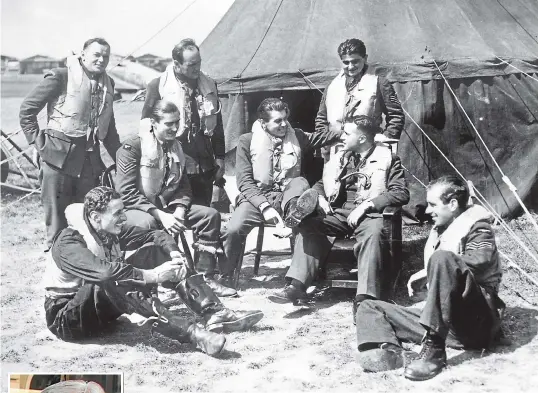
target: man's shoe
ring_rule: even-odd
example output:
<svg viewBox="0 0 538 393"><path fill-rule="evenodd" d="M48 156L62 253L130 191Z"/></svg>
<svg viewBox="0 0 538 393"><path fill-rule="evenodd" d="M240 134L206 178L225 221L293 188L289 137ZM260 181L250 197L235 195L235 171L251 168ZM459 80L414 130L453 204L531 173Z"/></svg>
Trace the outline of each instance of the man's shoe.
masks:
<svg viewBox="0 0 538 393"><path fill-rule="evenodd" d="M237 291L234 289L226 286L217 281L213 278L211 278L205 277L205 281L209 287L213 290L214 294L218 296L219 297L234 297L238 296Z"/></svg>
<svg viewBox="0 0 538 393"><path fill-rule="evenodd" d="M390 343L382 343L379 348L375 348L364 351L359 351L356 357L359 364L365 372L380 372L394 370L402 367L409 361L417 357L417 354L411 351L406 351L400 346Z"/></svg>
<svg viewBox="0 0 538 393"><path fill-rule="evenodd" d="M406 366L404 374L405 378L415 381L422 381L430 379L439 374L446 366L447 360L444 340L440 338L427 333L424 338L422 348L418 358Z"/></svg>
<svg viewBox="0 0 538 393"><path fill-rule="evenodd" d="M298 226L303 219L315 211L318 203L318 199L319 195L316 190L311 189L307 189L296 201L291 201L286 217L284 221L286 226L292 228Z"/></svg>
<svg viewBox="0 0 538 393"><path fill-rule="evenodd" d="M296 286L289 284L284 287L284 289L268 296L269 300L275 303L282 304L292 303L297 306L300 305L308 305L309 301L307 293Z"/></svg>
<svg viewBox="0 0 538 393"><path fill-rule="evenodd" d="M244 331L249 329L263 318L264 315L262 311L258 310L250 311L235 311L225 308L212 314L206 322L206 329L212 332L219 333L221 332L226 333L237 331Z"/></svg>

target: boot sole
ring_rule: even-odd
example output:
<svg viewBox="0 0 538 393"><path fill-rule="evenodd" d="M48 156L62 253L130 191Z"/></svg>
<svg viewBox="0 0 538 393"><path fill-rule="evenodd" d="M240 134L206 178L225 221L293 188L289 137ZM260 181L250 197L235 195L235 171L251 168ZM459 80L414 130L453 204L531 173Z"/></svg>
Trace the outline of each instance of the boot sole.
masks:
<svg viewBox="0 0 538 393"><path fill-rule="evenodd" d="M414 381L425 381L433 378L439 374L446 368L446 363L444 366L437 371L434 372L427 375L421 376L416 376L411 374L407 372L407 368L404 372L404 377L407 379Z"/></svg>
<svg viewBox="0 0 538 393"><path fill-rule="evenodd" d="M248 330L249 329L263 318L264 314L260 310L260 312L246 316L240 319L234 321L228 322L218 323L206 326L206 330L216 333L229 333L231 332Z"/></svg>
<svg viewBox="0 0 538 393"><path fill-rule="evenodd" d="M309 189L304 192L298 199L295 209L285 220L285 225L291 228L296 227L305 217L314 212L316 208L318 200L319 195L314 189Z"/></svg>
<svg viewBox="0 0 538 393"><path fill-rule="evenodd" d="M300 299L292 300L286 297L283 297L275 295L269 295L268 298L271 302L279 304L293 304L294 306L301 307L311 307L313 303L308 301L309 300L304 300Z"/></svg>

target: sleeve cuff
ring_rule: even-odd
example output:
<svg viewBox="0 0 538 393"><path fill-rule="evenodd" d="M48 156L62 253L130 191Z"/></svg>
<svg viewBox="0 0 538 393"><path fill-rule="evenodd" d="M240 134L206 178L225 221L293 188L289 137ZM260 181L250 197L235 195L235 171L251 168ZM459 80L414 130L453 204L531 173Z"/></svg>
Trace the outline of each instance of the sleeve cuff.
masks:
<svg viewBox="0 0 538 393"><path fill-rule="evenodd" d="M266 208L271 206L272 205L268 202L266 201L262 203L261 203L258 207L260 211L262 211Z"/></svg>
<svg viewBox="0 0 538 393"><path fill-rule="evenodd" d="M378 212L382 212L384 208L388 206L389 204L389 200L387 196L382 194L372 199L371 202L373 203L375 211Z"/></svg>

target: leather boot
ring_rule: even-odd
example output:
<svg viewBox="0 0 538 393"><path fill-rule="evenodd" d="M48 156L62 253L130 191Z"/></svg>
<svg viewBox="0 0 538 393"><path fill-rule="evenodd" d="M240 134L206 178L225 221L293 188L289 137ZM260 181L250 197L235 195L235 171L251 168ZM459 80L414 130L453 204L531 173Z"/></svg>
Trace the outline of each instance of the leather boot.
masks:
<svg viewBox="0 0 538 393"><path fill-rule="evenodd" d="M441 372L446 366L447 359L446 355L445 342L441 337L434 335L430 333L426 333L422 343L422 348L418 358L409 364L405 369L404 376L408 379L415 381L424 381L432 378Z"/></svg>
<svg viewBox="0 0 538 393"><path fill-rule="evenodd" d="M263 318L263 314L260 310L250 311L233 311L224 307L222 303L205 281L202 274L197 274L189 277L177 284L176 290L186 306L197 315L203 318L206 324L206 329L215 332L222 332L243 331L249 329Z"/></svg>
<svg viewBox="0 0 538 393"><path fill-rule="evenodd" d="M186 320L175 315L166 308L157 297L151 297L148 290L143 289L129 288L121 285L107 288L106 293L115 304L119 304L120 307L127 312L134 312L143 316L149 319L154 319L153 329L161 334L184 343L188 342L193 344L204 352L210 355L214 355L218 353L223 349L226 340L224 336L204 330L193 322Z"/></svg>
<svg viewBox="0 0 538 393"><path fill-rule="evenodd" d="M292 228L296 227L300 224L302 220L311 214L315 211L318 204L318 199L319 195L316 191L312 189L308 189L301 194L298 199L292 199L289 203L287 207L287 211L285 215L284 222L287 227Z"/></svg>
<svg viewBox="0 0 538 393"><path fill-rule="evenodd" d="M197 268L198 272L204 273L204 278L206 282L216 295L220 297L233 297L238 296L237 291L233 288L225 286L214 279L215 272L216 268L217 258L216 254L206 251L202 251L202 246L198 244L198 255Z"/></svg>

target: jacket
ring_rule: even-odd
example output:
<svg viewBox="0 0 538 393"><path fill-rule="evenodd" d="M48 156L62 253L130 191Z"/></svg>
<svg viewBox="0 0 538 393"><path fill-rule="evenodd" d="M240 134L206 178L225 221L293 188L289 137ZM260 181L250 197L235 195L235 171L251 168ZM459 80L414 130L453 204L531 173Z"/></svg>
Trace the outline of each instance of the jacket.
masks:
<svg viewBox="0 0 538 393"><path fill-rule="evenodd" d="M236 205L248 201L258 208L263 204L268 204L270 203L267 197L269 190L264 190L258 187L258 183L255 179L253 173L253 167L251 153L251 148L253 133L248 133L240 136L238 143L236 155L236 181L240 193L237 198ZM341 136L341 131L325 130L319 133L307 133L299 129L295 129L295 134L302 154L339 141ZM300 175L304 174L304 167L301 167ZM268 162L268 166L273 164Z"/></svg>
<svg viewBox="0 0 538 393"><path fill-rule="evenodd" d="M115 185L116 190L120 193L126 208L141 210L147 212L153 208L172 210L179 206L186 208L190 207L192 200L192 193L190 183L185 173L185 162L180 160L174 160L172 164L171 176L167 178L167 184L163 184L164 180L163 160L158 160L157 166L149 166L148 162L143 165L142 149L140 136L135 136L126 141L118 151L116 156L117 170ZM146 194L149 188L163 190L154 195ZM143 181L147 182L146 187L142 186ZM178 159L183 154L179 153Z"/></svg>
<svg viewBox="0 0 538 393"><path fill-rule="evenodd" d="M63 297L72 297L84 283L98 283L128 279L143 280L142 271L125 262L124 257L124 251L136 250L146 243L151 242L162 248L164 252L168 253L179 250L173 238L162 230L147 230L137 227L131 228L107 246L103 244L90 224L87 218L83 216L83 204L72 204L66 210L66 216L70 226L61 231L55 239L52 247L48 256L46 272L43 281L48 297L56 298Z"/></svg>
<svg viewBox="0 0 538 393"><path fill-rule="evenodd" d="M363 201L365 197L372 202L374 206L373 211L366 215L370 217L379 217L385 208L390 206L399 207L409 203L410 195L405 177L405 173L399 157L395 155L388 156L383 149L383 154L375 154L375 151L386 146L376 146L367 159L361 172L365 171L369 178L372 184L368 190L357 189L358 180L363 184L361 177L352 177L344 178L354 170L350 162L346 167L342 168L338 177L341 181L330 179L332 186L325 185L324 182L329 181L328 171L324 168L324 175L321 180L316 183L313 188L321 195L326 198L331 197L324 191L327 189L335 189L335 185L340 187L337 190L337 197L333 197L331 201L331 205L336 208L341 208L347 210L352 210L355 206L355 200L359 203ZM372 176L375 172L383 172L383 176ZM324 166L329 166L329 165L338 154ZM383 177L384 185L378 183ZM375 190L375 193L370 195L370 190Z"/></svg>
<svg viewBox="0 0 538 393"><path fill-rule="evenodd" d="M21 128L24 132L29 144L35 144L41 159L51 166L70 176L79 177L87 154L87 137L85 132L81 137L69 132L70 136L63 131L58 129L60 124L64 125L69 123L58 117L58 111L61 111L67 94L75 93L71 87L68 92L69 75L67 68L56 68L46 74L43 81L26 97L21 105L19 116ZM101 141L111 157L115 158L116 152L120 145L119 136L117 132L112 105L113 88L114 84L112 78L106 77L111 85L107 89L105 101L110 104L109 121L100 121L101 125L108 124L106 132L98 129L98 139L93 151L89 154L95 178L102 173L103 167L99 153L99 141ZM48 127L40 131L37 116L46 105L48 106L49 122Z"/></svg>
<svg viewBox="0 0 538 393"><path fill-rule="evenodd" d="M388 80L381 76L376 76L370 66L366 66L363 77L369 80L368 87L368 91L373 90L373 94L370 95L367 100L369 108L369 113L364 113L360 109L358 114L368 114L373 117L380 123L382 113L386 115L384 135L390 138L399 139L405 123L405 117L400 103L394 89ZM334 79L324 91L315 121L315 128L316 132L320 132L328 128L331 120L328 115L328 109L333 110L327 107L333 103L327 101L327 96L334 86L337 81L345 83L345 77L341 71L338 76ZM349 104L340 109L342 114L342 121L348 114L346 108L355 113L361 106L361 99L354 100L351 96ZM361 85L361 80L353 90L355 93L360 94ZM370 87L372 81L376 86ZM335 98L333 102L339 102ZM334 127L340 127L336 123Z"/></svg>
<svg viewBox="0 0 538 393"><path fill-rule="evenodd" d="M216 116L216 123L212 137L207 137L201 129L191 130L191 132L184 132L178 139L180 142L187 159L187 165L186 169L188 175L216 172L217 166L215 159L224 159L225 155L224 130L221 111ZM156 103L163 98L160 91L161 80L162 76L153 80L148 84L145 102L142 111L142 119L151 117L152 111ZM190 111L191 115L190 123L195 124L200 123L197 103L194 97L190 98L191 107Z"/></svg>

